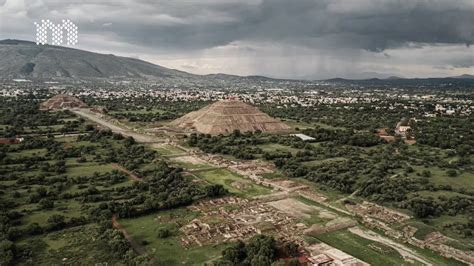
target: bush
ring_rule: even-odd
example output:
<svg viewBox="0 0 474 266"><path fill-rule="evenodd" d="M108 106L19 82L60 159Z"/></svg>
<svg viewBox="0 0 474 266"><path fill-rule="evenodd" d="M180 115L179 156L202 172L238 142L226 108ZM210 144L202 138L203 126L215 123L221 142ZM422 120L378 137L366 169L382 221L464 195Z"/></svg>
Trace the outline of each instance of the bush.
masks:
<svg viewBox="0 0 474 266"><path fill-rule="evenodd" d="M171 231L167 229L159 229L158 232L157 237L160 238L167 238L171 236Z"/></svg>

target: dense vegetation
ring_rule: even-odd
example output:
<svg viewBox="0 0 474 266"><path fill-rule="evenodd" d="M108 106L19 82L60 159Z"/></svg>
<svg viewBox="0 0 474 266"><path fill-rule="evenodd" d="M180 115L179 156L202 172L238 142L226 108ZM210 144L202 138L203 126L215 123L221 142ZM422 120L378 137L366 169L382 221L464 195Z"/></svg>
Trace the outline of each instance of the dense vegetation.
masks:
<svg viewBox="0 0 474 266"><path fill-rule="evenodd" d="M6 98L0 98L0 104L3 108L0 108L0 125L4 125L0 129L0 137L14 137L18 135L29 134L33 133L38 134L49 134L54 133L58 134L83 132L93 130L92 125L84 123L84 119L77 119L70 111L63 111L51 113L42 112L38 112L39 104L37 99L28 97L21 97L13 102Z"/></svg>
<svg viewBox="0 0 474 266"><path fill-rule="evenodd" d="M243 265L241 266L248 265L270 266L275 259L277 251L276 242L271 236L261 235L257 235L253 237L246 243L240 241L233 245L233 246L226 249L222 252L222 259L215 264L217 265Z"/></svg>
<svg viewBox="0 0 474 266"><path fill-rule="evenodd" d="M109 131L94 130L75 137L66 137L56 138L51 135L44 135L37 133L42 130L30 127L28 133L23 135L24 141L19 144L0 146L0 265L11 265L36 261L46 264L61 264L61 254L46 253L51 240L56 238L56 232L61 232L65 236L63 241L82 250L75 257L82 252L87 252L88 247L94 250L91 262L100 260L133 264L142 264L149 258L137 256L121 233L112 227L112 217L136 217L156 211L186 205L199 198L218 196L226 192L220 185L197 185L181 174L182 169L169 167L156 153L135 142L133 138L127 138ZM1 110L3 114L18 114L21 119L16 122L8 116L2 117L2 124L18 129L33 124L50 127L53 134L60 133L62 123L60 119L65 117L72 118L70 114L63 112L52 113L33 111L21 102L15 107L6 107ZM141 181L132 181L126 173L114 169L114 163L134 172L141 177ZM96 240L92 242L81 237L79 231ZM84 121L75 119L79 127L84 127ZM65 248L64 252L71 252L71 247ZM37 121L30 121L30 116Z"/></svg>
<svg viewBox="0 0 474 266"><path fill-rule="evenodd" d="M419 122L415 128L415 134L420 143L414 146L405 145L400 138L389 144L382 140L376 134L365 131L315 126L300 130L315 139L305 142L295 137L235 132L228 136L213 136L201 134L192 134L187 141L188 145L199 148L207 152L226 154L242 159L251 159L260 158L272 161L284 173L289 177L306 179L322 185L322 188L333 189L349 194L353 193L373 201L405 209L411 210L415 216L430 224L430 220L444 215L462 217L464 221L452 224L445 224L443 229L464 237L470 237L474 232L474 190L472 179L474 172L472 165L472 118L466 117L435 118L427 122ZM450 119L454 120L447 131L440 130ZM448 140L449 146L442 143L449 136L452 141Z"/></svg>

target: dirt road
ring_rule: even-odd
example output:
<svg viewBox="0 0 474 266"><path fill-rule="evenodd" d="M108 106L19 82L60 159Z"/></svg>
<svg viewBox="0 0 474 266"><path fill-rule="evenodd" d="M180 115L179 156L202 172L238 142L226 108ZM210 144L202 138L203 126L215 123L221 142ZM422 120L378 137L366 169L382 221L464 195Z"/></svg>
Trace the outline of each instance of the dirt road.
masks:
<svg viewBox="0 0 474 266"><path fill-rule="evenodd" d="M118 170L123 172L130 176L133 180L140 181L141 181L141 178L136 175L132 172L117 164L118 163L113 163L112 166Z"/></svg>
<svg viewBox="0 0 474 266"><path fill-rule="evenodd" d="M105 119L101 118L94 113L87 109L69 109L74 113L80 116L90 120L110 129L115 133L119 133L125 136L130 136L134 138L137 142L144 143L162 142L162 140L156 137L138 133L131 130L128 130L118 126L111 122L105 120Z"/></svg>
<svg viewBox="0 0 474 266"><path fill-rule="evenodd" d="M120 224L117 220L116 216L114 215L112 218L112 224L114 228L121 231L124 236L130 244L132 248L137 254L142 255L147 255L147 252L145 248L137 243L130 235Z"/></svg>
<svg viewBox="0 0 474 266"><path fill-rule="evenodd" d="M415 260L425 265L431 266L434 265L427 261L412 250L405 246L380 235L372 231L368 230L364 230L359 227L353 227L348 229L349 231L361 237L374 241L384 244L396 250L404 259L408 259Z"/></svg>

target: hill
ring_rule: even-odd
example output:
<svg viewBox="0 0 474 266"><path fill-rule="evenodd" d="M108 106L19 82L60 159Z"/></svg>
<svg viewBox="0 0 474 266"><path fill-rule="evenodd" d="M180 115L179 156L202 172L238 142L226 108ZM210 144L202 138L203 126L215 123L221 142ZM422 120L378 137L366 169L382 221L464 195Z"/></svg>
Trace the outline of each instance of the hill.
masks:
<svg viewBox="0 0 474 266"><path fill-rule="evenodd" d="M474 75L464 74L463 75L457 76L452 77L452 78L461 79L474 79Z"/></svg>
<svg viewBox="0 0 474 266"><path fill-rule="evenodd" d="M16 40L4 40L0 42L0 78L70 78L77 79L100 78L124 78L143 79L166 78L193 78L195 75L180 71L167 68L137 59L117 56L110 54L100 54L77 49L59 46L45 45L37 45L33 42Z"/></svg>
<svg viewBox="0 0 474 266"><path fill-rule="evenodd" d="M0 41L0 79L44 79L61 78L81 80L110 78L115 79L153 80L160 79L170 80L177 79L183 79L197 81L217 81L233 83L237 82L254 83L279 82L307 82L303 80L279 79L256 75L252 76L243 76L224 74L197 75L164 67L141 60L127 57L116 56L112 54L103 54L65 47L49 45L38 45L34 42L8 39ZM474 76L465 74L457 77L441 78L410 79L393 76L385 78L359 79L350 79L336 78L324 80L328 82L341 83L384 84L409 84L424 83L467 82L474 82ZM365 73L369 77L372 73Z"/></svg>

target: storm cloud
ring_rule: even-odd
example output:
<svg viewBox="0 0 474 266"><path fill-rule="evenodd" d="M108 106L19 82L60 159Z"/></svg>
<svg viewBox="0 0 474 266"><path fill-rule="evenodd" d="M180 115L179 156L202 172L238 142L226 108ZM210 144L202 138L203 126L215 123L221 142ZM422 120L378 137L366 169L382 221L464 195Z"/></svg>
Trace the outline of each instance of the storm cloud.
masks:
<svg viewBox="0 0 474 266"><path fill-rule="evenodd" d="M45 18L53 20L70 19L79 26L79 48L134 56L168 66L198 73L225 72L240 74L262 74L279 77L312 78L324 78L332 76L365 77L363 73L410 76L439 76L464 73L473 74L474 10L474 1L470 0L308 0L289 1L281 0L238 0L166 1L138 0L104 1L11 0L0 0L0 38L12 38L33 39L33 22Z"/></svg>

